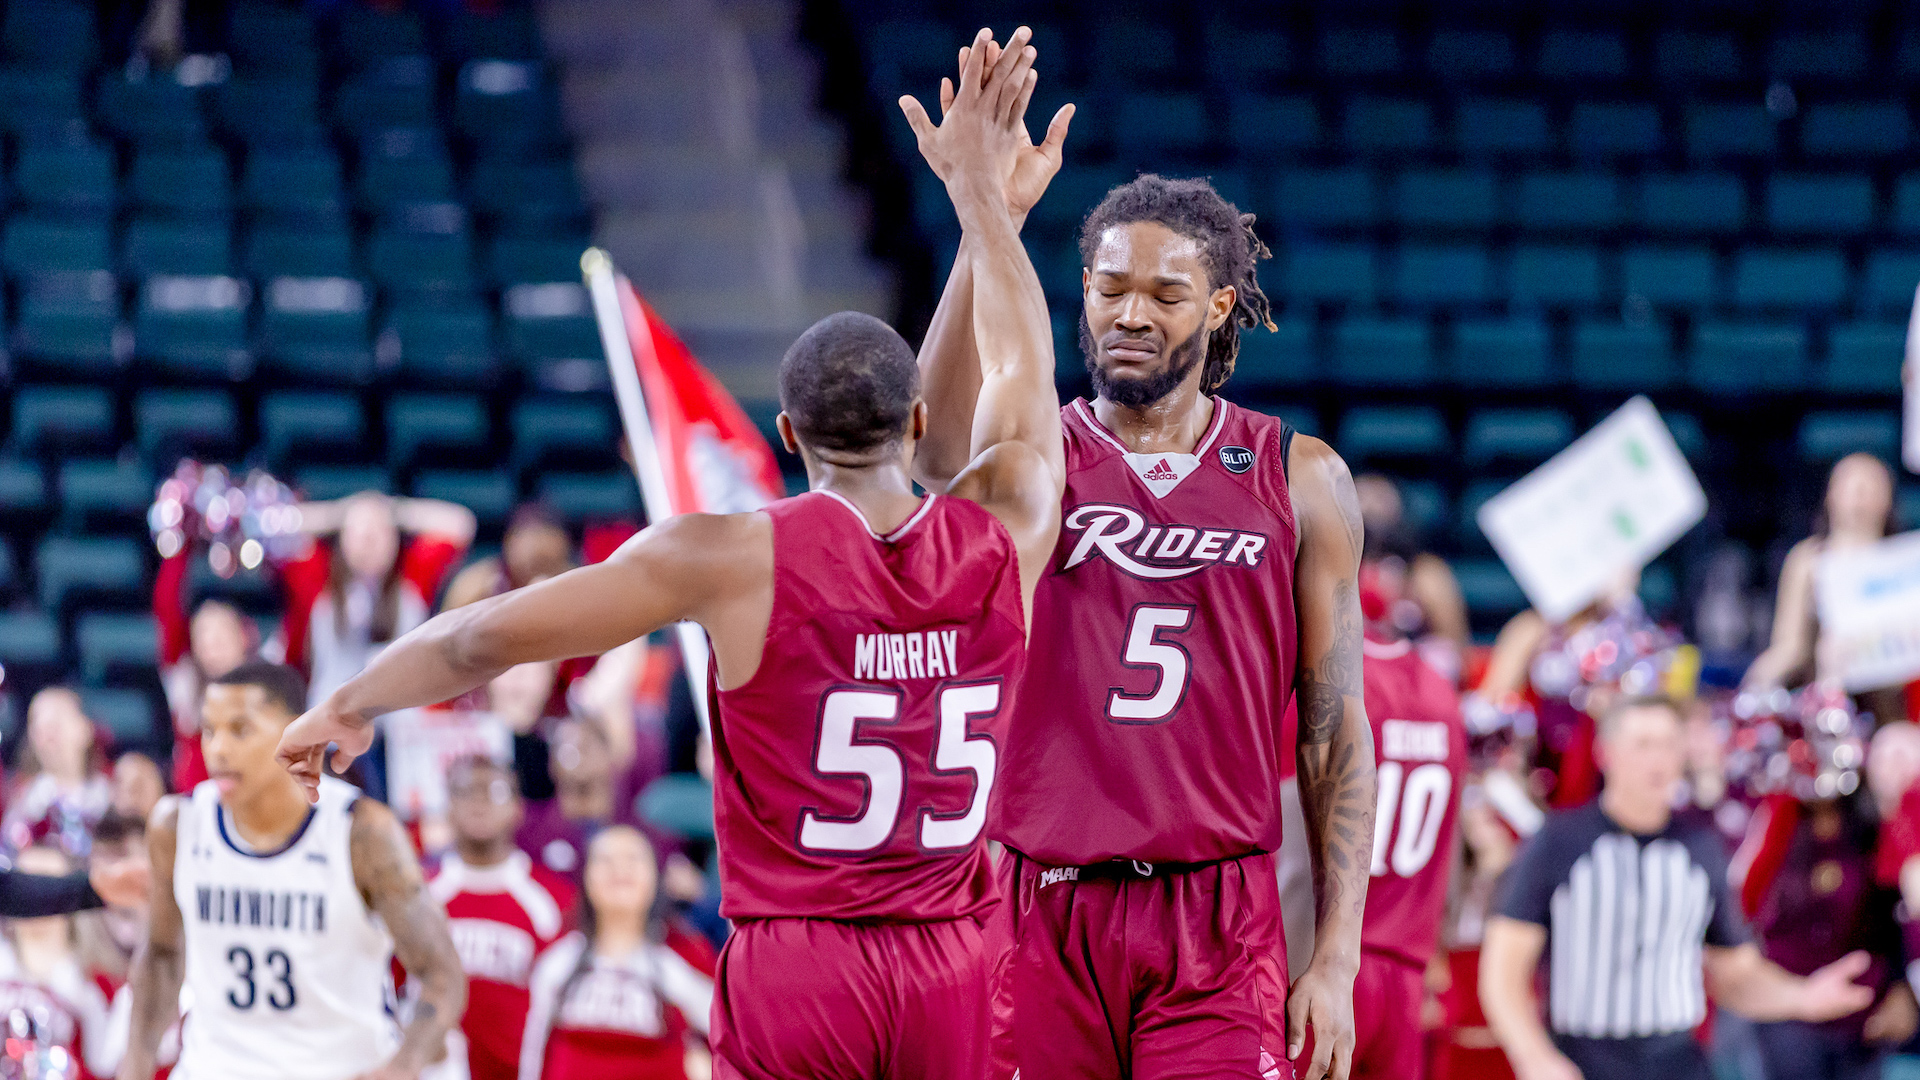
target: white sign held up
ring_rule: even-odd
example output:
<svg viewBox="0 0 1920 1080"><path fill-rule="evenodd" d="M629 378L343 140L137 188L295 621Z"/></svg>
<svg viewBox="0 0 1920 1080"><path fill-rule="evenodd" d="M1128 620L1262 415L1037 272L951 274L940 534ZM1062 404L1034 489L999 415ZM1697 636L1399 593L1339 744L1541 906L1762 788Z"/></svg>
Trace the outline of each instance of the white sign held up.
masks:
<svg viewBox="0 0 1920 1080"><path fill-rule="evenodd" d="M1649 399L1638 395L1543 465L1481 506L1477 521L1538 612L1552 623L1566 620L1600 596L1625 573L1642 569L1705 515L1705 494Z"/></svg>
<svg viewBox="0 0 1920 1080"><path fill-rule="evenodd" d="M1840 678L1848 690L1856 692L1904 683L1920 675L1920 531L1901 534L1868 547L1823 554L1817 570L1817 594L1821 636L1819 661L1822 674Z"/></svg>

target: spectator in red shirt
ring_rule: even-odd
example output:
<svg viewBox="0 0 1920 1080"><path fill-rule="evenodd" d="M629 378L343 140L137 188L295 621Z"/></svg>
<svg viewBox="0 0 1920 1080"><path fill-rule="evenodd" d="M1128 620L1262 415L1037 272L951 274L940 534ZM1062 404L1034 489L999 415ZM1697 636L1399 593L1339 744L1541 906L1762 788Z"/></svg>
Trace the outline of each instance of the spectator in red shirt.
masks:
<svg viewBox="0 0 1920 1080"><path fill-rule="evenodd" d="M155 583L153 610L160 632L160 673L174 727L173 788L185 792L208 777L199 744L200 722L199 701L206 684L232 670L259 651L258 634L250 619L230 604L218 599L203 599L187 619L185 589L191 552L183 551L163 561Z"/></svg>
<svg viewBox="0 0 1920 1080"><path fill-rule="evenodd" d="M76 858L85 857L90 846L90 829L107 811L110 801L110 784L103 770L97 729L85 713L78 693L66 687L49 687L32 697L27 712L27 738L18 763L18 778L12 790L0 829L7 850L19 850L42 842Z"/></svg>
<svg viewBox="0 0 1920 1080"><path fill-rule="evenodd" d="M450 1036L450 1044L462 1038L471 1080L511 1080L518 1075L521 1044L529 1006L529 981L536 958L558 940L565 928L563 914L571 909L575 893L570 883L535 864L512 844L514 831L522 819L522 806L512 770L487 757L458 759L448 771L448 819L454 838L454 851L445 858L428 888L447 911L451 933L469 982L469 997L459 1036ZM450 1057L458 1056L458 1048L450 1045Z"/></svg>

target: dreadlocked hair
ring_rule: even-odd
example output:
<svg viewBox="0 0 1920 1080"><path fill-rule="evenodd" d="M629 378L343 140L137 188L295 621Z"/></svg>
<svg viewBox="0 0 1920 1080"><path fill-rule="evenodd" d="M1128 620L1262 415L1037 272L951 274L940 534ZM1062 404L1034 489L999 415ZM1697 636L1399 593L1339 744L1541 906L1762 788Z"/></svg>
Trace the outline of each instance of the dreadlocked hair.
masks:
<svg viewBox="0 0 1920 1080"><path fill-rule="evenodd" d="M1089 267L1102 236L1110 227L1148 220L1201 243L1203 264L1213 288L1231 284L1236 290L1236 300L1227 320L1209 334L1200 391L1211 394L1225 384L1233 373L1238 354L1240 329L1262 326L1274 331L1270 302L1257 282L1257 261L1271 257L1271 252L1253 231L1255 215L1243 212L1222 197L1205 178L1172 179L1148 172L1111 190L1084 221L1078 242L1083 266Z"/></svg>

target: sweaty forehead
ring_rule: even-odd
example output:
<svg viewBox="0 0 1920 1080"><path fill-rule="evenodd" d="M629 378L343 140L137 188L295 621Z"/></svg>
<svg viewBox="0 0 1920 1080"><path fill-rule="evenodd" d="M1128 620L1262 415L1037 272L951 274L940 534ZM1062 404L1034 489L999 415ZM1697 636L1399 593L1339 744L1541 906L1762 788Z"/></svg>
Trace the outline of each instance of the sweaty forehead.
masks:
<svg viewBox="0 0 1920 1080"><path fill-rule="evenodd" d="M1203 247L1199 241L1156 222L1133 222L1112 225L1103 230L1093 256L1091 268L1094 272L1133 277L1180 279L1196 284L1203 283L1206 276L1203 261Z"/></svg>

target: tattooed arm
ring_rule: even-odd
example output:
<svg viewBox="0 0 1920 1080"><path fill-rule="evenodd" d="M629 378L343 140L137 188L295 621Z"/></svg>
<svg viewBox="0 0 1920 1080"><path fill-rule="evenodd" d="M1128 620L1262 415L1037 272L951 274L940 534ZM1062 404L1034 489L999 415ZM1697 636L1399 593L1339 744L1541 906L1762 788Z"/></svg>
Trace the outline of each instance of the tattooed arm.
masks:
<svg viewBox="0 0 1920 1080"><path fill-rule="evenodd" d="M1356 582L1362 539L1360 514L1350 474L1340 457L1318 439L1297 435L1290 450L1289 477L1298 534L1295 587L1298 640L1296 694L1299 716L1297 772L1313 868L1317 911L1313 958L1288 999L1288 1055L1300 1053L1308 1024L1314 1032L1314 1057L1300 1074L1301 1080L1346 1080L1354 1046L1352 988L1360 957L1361 927L1370 868L1375 798L1374 749L1363 703L1361 618Z"/></svg>
<svg viewBox="0 0 1920 1080"><path fill-rule="evenodd" d="M179 1017L179 1003L183 977L183 921L172 889L180 796L163 797L151 813L146 833L152 879L159 885L152 890L146 939L134 956L128 979L131 995L131 1019L128 1045L117 1074L119 1080L151 1080L156 1070L155 1057L164 1034Z"/></svg>
<svg viewBox="0 0 1920 1080"><path fill-rule="evenodd" d="M375 800L362 798L353 805L350 850L355 881L369 909L381 917L394 938L396 955L421 989L398 1051L391 1060L361 1080L414 1080L423 1068L444 1056L447 1032L460 1021L467 1000L467 981L450 936L445 914L428 893L410 841L390 809Z"/></svg>

